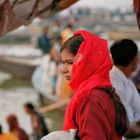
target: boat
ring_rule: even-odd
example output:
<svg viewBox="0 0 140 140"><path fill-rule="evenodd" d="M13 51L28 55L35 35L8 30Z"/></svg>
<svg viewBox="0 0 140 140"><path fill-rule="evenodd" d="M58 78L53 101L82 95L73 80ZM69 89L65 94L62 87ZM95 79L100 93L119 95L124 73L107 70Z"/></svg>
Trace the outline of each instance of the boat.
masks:
<svg viewBox="0 0 140 140"><path fill-rule="evenodd" d="M1 36L21 26L22 25L28 25L37 17L41 18L42 19L46 19L50 17L59 11L60 11L68 7L77 1L79 0L0 0L0 10L1 14L0 19L0 34ZM26 11L25 9L26 6Z"/></svg>
<svg viewBox="0 0 140 140"><path fill-rule="evenodd" d="M127 38L135 40L140 40L140 32L139 31L129 30L111 30L107 32L107 35L109 39L114 40L119 40L125 38Z"/></svg>
<svg viewBox="0 0 140 140"><path fill-rule="evenodd" d="M2 13L0 19L0 34L1 36L21 26L22 25L29 25L34 19L38 17L42 19L46 19L52 17L52 15L53 15L66 8L77 2L79 0L13 0L0 0L0 12ZM133 0L133 4L134 10L137 18L139 29L140 27L140 0ZM26 11L25 12L25 7L26 7ZM23 10L24 12L22 12Z"/></svg>
<svg viewBox="0 0 140 140"><path fill-rule="evenodd" d="M36 50L30 46L25 47L21 46L14 46L14 48L11 44L10 48L7 46L1 46L0 51L0 68L5 71L10 73L13 77L22 78L31 78L32 74L36 67L40 64L42 59L42 55L40 51L41 50ZM22 52L21 50L22 47Z"/></svg>
<svg viewBox="0 0 140 140"><path fill-rule="evenodd" d="M30 57L26 57L10 56L0 56L0 68L10 73L10 75L11 73L13 77L22 78L31 78L32 74L34 70L39 64L40 62L36 59L38 58Z"/></svg>
<svg viewBox="0 0 140 140"><path fill-rule="evenodd" d="M0 19L0 34L1 36L21 26L22 25L29 25L34 19L38 17L42 19L46 19L52 17L52 15L53 15L66 8L77 2L79 0L0 0L0 12L2 13ZM140 0L133 0L133 4L134 10L137 18L139 29L140 27ZM26 7L26 11L25 12L25 7ZM24 12L22 12L23 10Z"/></svg>

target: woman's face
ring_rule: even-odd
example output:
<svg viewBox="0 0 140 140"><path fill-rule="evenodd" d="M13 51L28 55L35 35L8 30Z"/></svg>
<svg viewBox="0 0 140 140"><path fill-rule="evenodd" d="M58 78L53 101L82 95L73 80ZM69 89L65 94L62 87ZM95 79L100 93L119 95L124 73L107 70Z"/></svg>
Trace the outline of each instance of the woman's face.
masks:
<svg viewBox="0 0 140 140"><path fill-rule="evenodd" d="M74 59L75 56L68 51L68 49L64 49L61 54L62 63L63 63L62 71L64 75L65 79L70 81L72 76L72 67Z"/></svg>

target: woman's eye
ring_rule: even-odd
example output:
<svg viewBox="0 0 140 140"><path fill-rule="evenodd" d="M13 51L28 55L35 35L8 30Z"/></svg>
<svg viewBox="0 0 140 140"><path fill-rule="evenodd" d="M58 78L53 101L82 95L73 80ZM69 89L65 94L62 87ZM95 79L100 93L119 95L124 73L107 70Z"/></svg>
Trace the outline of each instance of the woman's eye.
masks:
<svg viewBox="0 0 140 140"><path fill-rule="evenodd" d="M68 64L72 65L73 63L73 61L61 61L61 64L65 65L63 64Z"/></svg>
<svg viewBox="0 0 140 140"><path fill-rule="evenodd" d="M67 63L72 64L73 64L73 61L70 61Z"/></svg>

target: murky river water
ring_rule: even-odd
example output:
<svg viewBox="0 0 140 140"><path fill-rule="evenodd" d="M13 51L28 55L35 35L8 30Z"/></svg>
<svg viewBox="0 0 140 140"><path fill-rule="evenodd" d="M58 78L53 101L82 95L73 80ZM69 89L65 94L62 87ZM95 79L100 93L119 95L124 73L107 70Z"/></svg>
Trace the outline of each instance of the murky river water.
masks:
<svg viewBox="0 0 140 140"><path fill-rule="evenodd" d="M29 101L33 103L36 107L39 107L39 97L37 92L32 86L29 80L13 79L9 79L4 82L0 82L0 123L2 124L4 131L7 131L8 129L5 118L9 113L15 113L17 116L19 120L20 125L29 133L31 133L32 130L29 116L26 114L25 113L23 109L23 105L24 103ZM56 110L43 114L48 126L51 131L60 129L62 128L63 116L64 115L61 111L57 110ZM4 75L0 73L0 81L3 81L3 80L6 75L2 76ZM8 79L8 75L7 78Z"/></svg>

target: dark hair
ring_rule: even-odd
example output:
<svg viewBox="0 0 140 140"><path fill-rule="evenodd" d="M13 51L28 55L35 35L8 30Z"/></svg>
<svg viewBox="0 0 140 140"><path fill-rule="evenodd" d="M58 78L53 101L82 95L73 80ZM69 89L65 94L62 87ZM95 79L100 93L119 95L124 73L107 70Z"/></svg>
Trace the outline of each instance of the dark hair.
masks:
<svg viewBox="0 0 140 140"><path fill-rule="evenodd" d="M28 102L29 103L25 103L24 106L34 111L34 105L32 103Z"/></svg>
<svg viewBox="0 0 140 140"><path fill-rule="evenodd" d="M119 96L116 94L114 89L112 88L105 88L106 91L110 96L114 105L116 113L116 125L115 123L117 133L119 133L117 134L121 136L126 132L127 128L127 118L126 111L120 100ZM61 49L61 53L65 48L68 49L74 56L76 55L79 48L81 44L84 40L82 36L80 35L75 35L77 36L73 36L66 41L63 45Z"/></svg>
<svg viewBox="0 0 140 140"><path fill-rule="evenodd" d="M113 102L115 108L116 114L116 123L115 125L117 133L121 136L124 135L128 128L128 120L126 111L120 100L119 96L115 93L115 88L105 88L106 91L110 96Z"/></svg>
<svg viewBox="0 0 140 140"><path fill-rule="evenodd" d="M60 51L62 52L65 48L69 50L74 56L76 55L81 43L84 41L83 37L81 35L78 35L70 37L68 40L66 40L62 46Z"/></svg>
<svg viewBox="0 0 140 140"><path fill-rule="evenodd" d="M137 57L138 49L138 48L134 41L129 39L121 39L123 40L119 40L114 43L111 47L110 50L114 64L118 65L127 66L130 64L135 57L136 55Z"/></svg>

